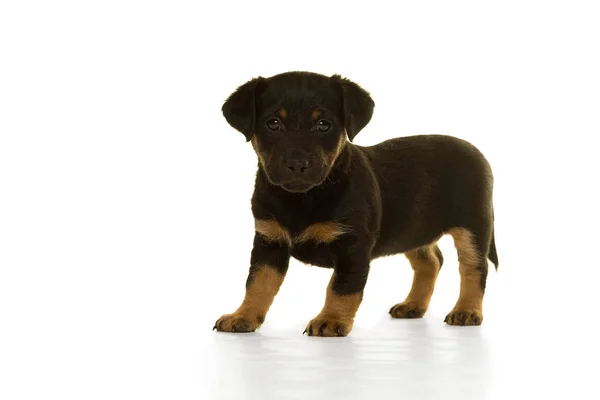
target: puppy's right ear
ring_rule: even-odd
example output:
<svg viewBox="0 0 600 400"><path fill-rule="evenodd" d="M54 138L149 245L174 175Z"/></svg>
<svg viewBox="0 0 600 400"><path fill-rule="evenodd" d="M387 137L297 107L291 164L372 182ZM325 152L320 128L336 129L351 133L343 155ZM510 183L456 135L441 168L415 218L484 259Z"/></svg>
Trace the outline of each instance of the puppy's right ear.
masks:
<svg viewBox="0 0 600 400"><path fill-rule="evenodd" d="M225 118L231 126L245 135L247 141L250 141L253 134L255 122L255 94L257 86L263 80L262 76L251 80L236 89L228 98L222 106L222 111Z"/></svg>

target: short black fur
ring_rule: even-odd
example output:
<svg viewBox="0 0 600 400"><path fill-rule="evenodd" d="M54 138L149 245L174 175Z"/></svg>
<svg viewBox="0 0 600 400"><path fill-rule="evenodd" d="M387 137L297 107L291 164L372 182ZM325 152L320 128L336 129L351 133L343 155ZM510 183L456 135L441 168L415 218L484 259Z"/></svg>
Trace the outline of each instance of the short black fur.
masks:
<svg viewBox="0 0 600 400"><path fill-rule="evenodd" d="M480 257L481 289L485 288L488 257L496 266L498 262L494 240L492 195L493 179L490 166L479 150L465 140L443 135L423 135L391 139L371 147L357 146L350 141L369 123L375 105L369 93L353 82L336 75L331 77L305 72L289 72L269 78L256 78L241 86L227 100L221 109L228 123L251 140L259 158L259 162L252 202L252 213L257 220L274 220L294 237L315 223L334 221L348 230L330 243L307 242L293 245L267 243L257 232L254 242L251 265L269 264L285 275L290 256L303 262L334 269L333 291L341 295L362 292L367 280L371 259L401 253L433 243L452 228L463 228L472 233ZM435 253L442 265L444 259L436 245ZM318 131L323 124L331 126L327 132Z"/></svg>

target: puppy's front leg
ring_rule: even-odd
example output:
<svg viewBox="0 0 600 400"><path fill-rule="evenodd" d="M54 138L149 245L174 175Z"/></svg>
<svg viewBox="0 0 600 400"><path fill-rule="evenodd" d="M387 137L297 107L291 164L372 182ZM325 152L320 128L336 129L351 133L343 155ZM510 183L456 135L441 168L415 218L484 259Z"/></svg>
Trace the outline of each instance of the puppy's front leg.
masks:
<svg viewBox="0 0 600 400"><path fill-rule="evenodd" d="M334 269L334 272L327 289L325 304L319 315L308 323L305 332L310 336L324 336L328 337L337 336L347 336L352 329L356 313L362 300L364 287L366 283L369 270L369 263L367 258L359 260L351 260L344 257Z"/></svg>
<svg viewBox="0 0 600 400"><path fill-rule="evenodd" d="M289 248L285 243L267 242L256 233L251 258L251 265L247 281L245 298L240 306L234 313L223 315L216 323L213 329L224 332L254 332L264 321L267 313L283 281L289 265Z"/></svg>

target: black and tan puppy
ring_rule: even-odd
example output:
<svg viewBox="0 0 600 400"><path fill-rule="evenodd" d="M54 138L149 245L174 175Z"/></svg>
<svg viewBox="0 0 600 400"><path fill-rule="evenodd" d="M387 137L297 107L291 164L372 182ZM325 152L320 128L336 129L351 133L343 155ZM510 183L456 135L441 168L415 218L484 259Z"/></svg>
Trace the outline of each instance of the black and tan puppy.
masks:
<svg viewBox="0 0 600 400"><path fill-rule="evenodd" d="M390 313L393 318L420 318L426 313L443 258L436 243L443 234L451 234L457 247L461 280L459 300L444 321L451 325L480 325L483 319L482 304L488 269L487 259L498 265L494 241L492 195L493 178L488 162L473 145L453 137L438 135L425 135L392 139L370 147L352 145L352 140L371 119L374 103L369 94L355 83L336 75L331 77L305 72L290 72L267 78L252 79L237 89L226 101L222 109L227 122L251 141L259 160L252 205L256 230L244 303L232 314L224 315L216 322L215 329L228 332L253 332L262 324L287 271L290 256L310 264L334 269L323 309L306 327L306 333L315 336L346 336L351 331L355 315L361 302L372 259L404 252L413 267L414 276L412 287L405 301L392 307Z"/></svg>

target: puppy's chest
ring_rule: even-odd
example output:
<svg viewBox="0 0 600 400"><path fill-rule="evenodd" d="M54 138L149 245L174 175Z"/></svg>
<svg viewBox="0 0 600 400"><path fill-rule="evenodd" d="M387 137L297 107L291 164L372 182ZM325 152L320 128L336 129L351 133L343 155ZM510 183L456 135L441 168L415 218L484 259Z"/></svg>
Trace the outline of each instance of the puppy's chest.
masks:
<svg viewBox="0 0 600 400"><path fill-rule="evenodd" d="M296 225L281 223L274 218L256 219L256 231L268 241L273 242L285 243L289 247L291 256L303 262L320 266L329 267L333 267L334 254L332 250L332 244L339 240L341 236L349 232L349 228L335 221L322 221L309 224L300 224Z"/></svg>
<svg viewBox="0 0 600 400"><path fill-rule="evenodd" d="M290 248L290 255L303 263L309 264L321 267L332 268L334 264L335 257L330 245L326 244L308 243L299 244Z"/></svg>
<svg viewBox="0 0 600 400"><path fill-rule="evenodd" d="M302 262L322 267L333 267L334 263L334 254L332 250L332 244L340 238L345 232L343 226L333 221L324 221L300 227L294 230L290 229L292 244L290 247L290 255Z"/></svg>

